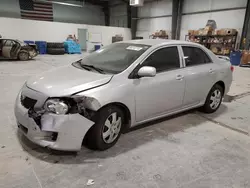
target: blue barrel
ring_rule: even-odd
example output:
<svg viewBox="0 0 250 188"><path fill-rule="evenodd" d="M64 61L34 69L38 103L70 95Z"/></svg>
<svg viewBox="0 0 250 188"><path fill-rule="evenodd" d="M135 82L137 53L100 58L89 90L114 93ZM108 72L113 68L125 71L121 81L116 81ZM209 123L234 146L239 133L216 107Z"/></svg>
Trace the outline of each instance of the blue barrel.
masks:
<svg viewBox="0 0 250 188"><path fill-rule="evenodd" d="M236 66L240 65L241 59L241 55L243 54L239 51L234 51L236 52L231 52L230 55L230 60L231 64Z"/></svg>
<svg viewBox="0 0 250 188"><path fill-rule="evenodd" d="M99 50L101 47L101 45L95 45L95 51Z"/></svg>

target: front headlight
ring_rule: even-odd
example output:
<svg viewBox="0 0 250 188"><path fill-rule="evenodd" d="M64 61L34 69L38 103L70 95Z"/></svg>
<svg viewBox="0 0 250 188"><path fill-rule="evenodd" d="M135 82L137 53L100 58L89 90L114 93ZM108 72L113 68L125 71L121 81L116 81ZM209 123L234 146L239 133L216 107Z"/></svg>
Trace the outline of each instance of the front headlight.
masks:
<svg viewBox="0 0 250 188"><path fill-rule="evenodd" d="M69 109L68 105L63 101L59 99L51 99L47 100L44 107L46 111L55 113L59 115L62 115L67 113Z"/></svg>

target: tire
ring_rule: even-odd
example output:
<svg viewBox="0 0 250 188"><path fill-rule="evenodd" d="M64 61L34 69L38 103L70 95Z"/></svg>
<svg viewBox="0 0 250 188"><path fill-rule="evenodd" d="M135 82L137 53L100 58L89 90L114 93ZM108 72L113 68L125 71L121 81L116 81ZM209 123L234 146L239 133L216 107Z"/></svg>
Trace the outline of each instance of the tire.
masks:
<svg viewBox="0 0 250 188"><path fill-rule="evenodd" d="M64 48L64 43L47 43L47 48Z"/></svg>
<svg viewBox="0 0 250 188"><path fill-rule="evenodd" d="M18 55L19 60L24 61L30 60L29 59L29 54L26 52L20 52Z"/></svg>
<svg viewBox="0 0 250 188"><path fill-rule="evenodd" d="M123 118L125 117L123 112L120 108L116 106L111 105L106 107L105 107L100 110L96 114L93 118L94 123L95 122L94 126L90 129L86 136L85 143L88 148L96 150L105 150L113 146L118 140L121 134L123 125L125 119ZM111 140L111 135L113 135L112 139ZM110 126L110 128L107 127Z"/></svg>
<svg viewBox="0 0 250 188"><path fill-rule="evenodd" d="M216 111L217 111L221 104L223 96L224 91L222 87L219 85L217 84L213 86L208 95L206 99L206 101L204 105L201 110L203 111L201 112L208 113L212 113Z"/></svg>
<svg viewBox="0 0 250 188"><path fill-rule="evenodd" d="M47 51L48 54L55 55L61 55L65 54L65 49L63 48L48 48Z"/></svg>

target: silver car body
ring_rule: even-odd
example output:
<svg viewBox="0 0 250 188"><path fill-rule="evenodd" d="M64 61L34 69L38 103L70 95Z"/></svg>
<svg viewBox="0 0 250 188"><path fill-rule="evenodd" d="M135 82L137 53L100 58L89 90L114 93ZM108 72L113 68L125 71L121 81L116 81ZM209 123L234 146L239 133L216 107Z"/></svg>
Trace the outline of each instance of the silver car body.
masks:
<svg viewBox="0 0 250 188"><path fill-rule="evenodd" d="M82 141L87 132L95 123L78 113L74 114L58 115L50 113L44 113L41 118L41 124L39 127L34 119L28 115L28 110L21 103L21 98L24 96L37 100L34 108L41 109L48 98L55 97L81 97L85 100L84 104L85 108L96 111L109 104L115 104L124 108L128 113L129 123L128 127L132 127L146 122L167 116L204 105L208 93L215 83L220 82L224 83L225 87L224 95L228 92L232 81L232 75L229 62L218 58L209 50L198 44L188 42L165 40L133 40L125 43L151 45L151 47L145 52L126 69L122 72L114 75L91 72L75 68L72 65L52 70L36 76L28 80L21 90L16 100L15 111L17 122L21 126L24 133L30 140L42 146L60 150L67 150L76 151L81 149ZM145 77L138 79L129 79L129 76L138 64L142 64L148 56L159 49L171 46L178 46L180 62L180 69L170 71L162 72L153 77ZM205 64L186 68L182 48L182 46L190 46L202 49L211 59L212 63ZM53 132L58 133L57 139L53 141L50 138Z"/></svg>

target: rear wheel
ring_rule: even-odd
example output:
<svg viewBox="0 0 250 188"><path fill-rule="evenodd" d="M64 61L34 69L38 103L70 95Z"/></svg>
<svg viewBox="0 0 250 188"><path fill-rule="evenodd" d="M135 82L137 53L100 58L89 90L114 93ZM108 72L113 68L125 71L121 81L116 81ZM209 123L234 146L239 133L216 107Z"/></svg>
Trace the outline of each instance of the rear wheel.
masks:
<svg viewBox="0 0 250 188"><path fill-rule="evenodd" d="M27 61L29 58L29 54L26 52L21 52L18 54L18 58L22 61Z"/></svg>
<svg viewBox="0 0 250 188"><path fill-rule="evenodd" d="M108 106L103 108L98 112L97 113L94 118L95 124L90 130L87 135L86 141L85 142L88 147L92 149L103 150L105 150L113 146L118 140L121 134L121 132L124 122L124 114L122 110L119 107L115 106Z"/></svg>
<svg viewBox="0 0 250 188"><path fill-rule="evenodd" d="M223 89L220 85L216 84L217 85L214 85L212 89L210 91L208 95L205 103L203 107L202 111L206 113L212 113L214 112L219 108L222 101L223 95Z"/></svg>

